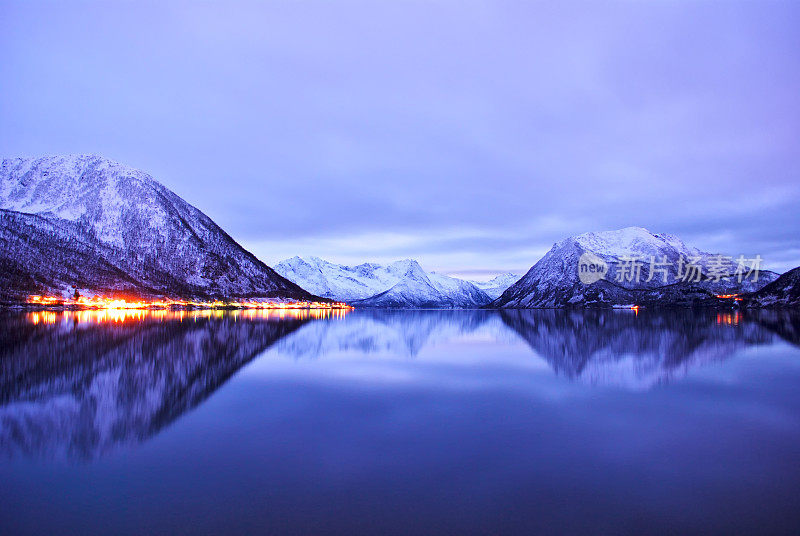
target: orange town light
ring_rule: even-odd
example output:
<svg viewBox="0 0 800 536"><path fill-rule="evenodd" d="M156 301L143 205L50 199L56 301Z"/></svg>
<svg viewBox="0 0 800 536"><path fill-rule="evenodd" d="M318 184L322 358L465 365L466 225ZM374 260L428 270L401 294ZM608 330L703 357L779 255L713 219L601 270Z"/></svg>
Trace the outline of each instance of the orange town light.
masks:
<svg viewBox="0 0 800 536"><path fill-rule="evenodd" d="M91 297L65 298L58 296L52 296L30 295L26 300L28 304L44 306L77 306L90 309L127 309L168 308L174 306L190 306L209 309L217 309L225 307L260 309L294 310L299 309L352 309L352 307L342 302L332 302L328 303L299 301L289 302L282 302L251 300L225 302L217 300L207 302L165 299L147 300L135 300L129 301L123 298L114 298L96 295Z"/></svg>

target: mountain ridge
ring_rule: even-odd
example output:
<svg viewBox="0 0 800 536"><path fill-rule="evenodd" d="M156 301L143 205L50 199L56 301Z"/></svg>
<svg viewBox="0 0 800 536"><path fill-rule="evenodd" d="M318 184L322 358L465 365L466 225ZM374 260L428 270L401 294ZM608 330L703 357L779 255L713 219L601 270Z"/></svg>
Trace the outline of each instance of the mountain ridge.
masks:
<svg viewBox="0 0 800 536"><path fill-rule="evenodd" d="M315 299L313 295L281 276L241 246L206 215L144 172L96 155L67 155L35 158L5 158L0 169L0 209L4 209L0 263L16 276L5 278L0 300L18 301L27 294L42 293L67 296L76 288L104 294L130 294L145 298L160 297L207 300L266 298ZM55 255L74 269L81 262L80 277L54 262L45 263L53 251L61 252ZM102 276L93 276L93 269L104 271Z"/></svg>
<svg viewBox="0 0 800 536"><path fill-rule="evenodd" d="M793 307L800 306L800 267L797 267L783 274L754 293L749 294L744 297L745 305L749 307Z"/></svg>
<svg viewBox="0 0 800 536"><path fill-rule="evenodd" d="M706 305L718 303L717 295L743 294L756 291L779 276L774 273L761 269L758 282L738 281L738 266L724 256L703 252L686 244L676 236L667 234L654 234L641 227L630 227L618 230L588 233L566 238L558 242L522 277L488 306L502 308L534 308L633 305ZM582 263L605 267L602 275L585 282L581 278ZM626 276L633 275L634 265L631 259L652 260L663 264L660 269L645 262L638 264L636 281ZM698 281L681 279L681 265L686 276L689 269L688 260L697 267ZM717 274L725 274L718 279L710 277L712 270Z"/></svg>
<svg viewBox="0 0 800 536"><path fill-rule="evenodd" d="M386 265L367 263L351 266L335 264L316 257L303 258L296 256L275 264L276 271L285 277L322 296L339 301L344 301L356 306L398 308L472 308L481 307L489 303L493 298L473 282L423 270L417 261L412 259L399 260Z"/></svg>

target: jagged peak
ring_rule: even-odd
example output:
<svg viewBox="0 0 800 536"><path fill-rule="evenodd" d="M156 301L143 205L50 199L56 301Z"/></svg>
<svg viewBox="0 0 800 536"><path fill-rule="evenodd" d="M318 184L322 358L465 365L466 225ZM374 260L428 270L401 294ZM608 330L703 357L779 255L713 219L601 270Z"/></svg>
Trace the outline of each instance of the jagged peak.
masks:
<svg viewBox="0 0 800 536"><path fill-rule="evenodd" d="M391 263L390 262L390 266L415 266L413 265L419 266L419 262L414 259L407 258L405 259L398 260Z"/></svg>
<svg viewBox="0 0 800 536"><path fill-rule="evenodd" d="M72 174L81 169L90 166L97 166L133 175L145 176L152 180L151 176L144 171L96 153L56 154L33 157L5 157L2 161L3 170L13 167L18 168L25 168L29 171L36 169L43 171L58 171L67 175Z"/></svg>
<svg viewBox="0 0 800 536"><path fill-rule="evenodd" d="M304 259L299 256L295 255L295 256L283 260L277 263L276 266L288 266L295 267L303 265L309 265Z"/></svg>
<svg viewBox="0 0 800 536"><path fill-rule="evenodd" d="M498 275L484 283L488 285L495 284L500 284L510 280L518 280L521 276L517 274L511 272L507 272Z"/></svg>
<svg viewBox="0 0 800 536"><path fill-rule="evenodd" d="M360 302L369 299L393 295L402 292L407 297L416 292L425 294L424 300L409 300L409 304L414 307L418 301L433 306L438 302L443 306L450 307L456 305L471 306L487 304L490 298L472 283L459 279L433 273L427 273L415 259L402 259L386 265L371 263L365 263L355 266L340 265L321 260L313 274L306 270L298 270L296 266L286 260L275 266L278 272L303 287L318 292L326 297L344 301Z"/></svg>
<svg viewBox="0 0 800 536"><path fill-rule="evenodd" d="M681 239L674 235L665 233L653 233L643 227L632 226L614 230L588 232L566 238L555 244L550 252L573 246L577 246L582 250L590 251L597 254L613 256L624 255L634 255L644 250L668 247L687 255L695 255L698 251L694 248L688 247Z"/></svg>

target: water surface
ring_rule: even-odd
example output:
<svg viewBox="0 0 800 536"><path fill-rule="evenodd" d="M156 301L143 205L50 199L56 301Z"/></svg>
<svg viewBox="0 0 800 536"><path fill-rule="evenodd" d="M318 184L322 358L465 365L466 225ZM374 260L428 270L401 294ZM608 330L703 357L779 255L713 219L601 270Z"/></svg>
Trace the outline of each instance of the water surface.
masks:
<svg viewBox="0 0 800 536"><path fill-rule="evenodd" d="M357 311L346 314L227 312L5 313L0 320L0 533L219 533L223 532L322 533L633 533L798 533L800 520L800 317L783 312L597 311Z"/></svg>

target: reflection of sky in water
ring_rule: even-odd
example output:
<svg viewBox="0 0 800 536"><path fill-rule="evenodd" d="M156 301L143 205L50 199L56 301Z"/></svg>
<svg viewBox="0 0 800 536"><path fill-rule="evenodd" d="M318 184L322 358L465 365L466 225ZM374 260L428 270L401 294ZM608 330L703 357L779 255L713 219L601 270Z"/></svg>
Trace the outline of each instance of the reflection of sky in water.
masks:
<svg viewBox="0 0 800 536"><path fill-rule="evenodd" d="M1 526L63 532L222 531L371 533L498 532L510 533L603 531L622 532L791 532L799 524L800 456L800 358L792 315L742 315L738 323L718 322L715 314L640 312L638 316L614 313L514 312L354 312L341 319L240 321L225 315L190 322L138 321L109 327L26 324L31 332L4 321L0 475Z"/></svg>

